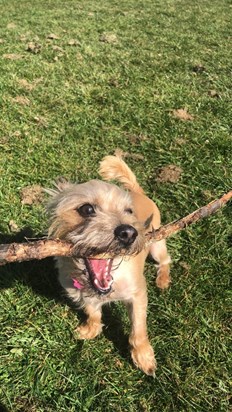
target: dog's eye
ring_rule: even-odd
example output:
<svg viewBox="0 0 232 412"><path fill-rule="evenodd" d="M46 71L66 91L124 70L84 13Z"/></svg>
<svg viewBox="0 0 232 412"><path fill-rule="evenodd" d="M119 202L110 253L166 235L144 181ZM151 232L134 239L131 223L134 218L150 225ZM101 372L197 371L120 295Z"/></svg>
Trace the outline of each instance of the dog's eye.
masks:
<svg viewBox="0 0 232 412"><path fill-rule="evenodd" d="M95 215L95 211L94 207L90 204L86 203L87 204L83 204L82 206L77 209L78 213L83 217L89 217Z"/></svg>
<svg viewBox="0 0 232 412"><path fill-rule="evenodd" d="M132 214L133 214L133 210L131 208L127 208L126 210L125 208L125 213Z"/></svg>

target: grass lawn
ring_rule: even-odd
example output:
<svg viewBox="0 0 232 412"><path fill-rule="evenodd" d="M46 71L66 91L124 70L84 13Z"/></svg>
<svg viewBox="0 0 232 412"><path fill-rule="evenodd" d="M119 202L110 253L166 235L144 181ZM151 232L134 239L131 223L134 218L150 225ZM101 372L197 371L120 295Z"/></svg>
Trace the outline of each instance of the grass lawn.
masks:
<svg viewBox="0 0 232 412"><path fill-rule="evenodd" d="M128 154L126 159L149 196L156 201L162 212L163 222L167 223L188 213L218 197L231 188L232 168L231 111L231 29L232 7L230 0L220 0L195 2L188 0L121 0L62 0L0 1L1 15L0 34L0 242L5 243L19 238L16 232L32 237L46 231L47 217L44 211L46 200L38 191L41 186L50 187L55 177L62 176L81 182L97 177L98 162L119 147ZM169 239L168 245L172 258L172 287L163 294L155 286L155 267L150 260L146 266L149 300L148 323L149 335L155 350L158 366L156 378L147 377L131 364L127 343L129 324L124 308L119 304L105 310L105 332L94 341L78 341L73 333L82 316L65 299L57 283L53 261L49 259L5 266L0 269L0 321L1 327L0 348L0 410L11 412L66 412L83 411L146 412L229 411L232 359L230 347L231 337L231 205L216 214ZM24 188L32 189L36 185L38 197L28 201ZM168 174L170 164L176 166L171 180Z"/></svg>

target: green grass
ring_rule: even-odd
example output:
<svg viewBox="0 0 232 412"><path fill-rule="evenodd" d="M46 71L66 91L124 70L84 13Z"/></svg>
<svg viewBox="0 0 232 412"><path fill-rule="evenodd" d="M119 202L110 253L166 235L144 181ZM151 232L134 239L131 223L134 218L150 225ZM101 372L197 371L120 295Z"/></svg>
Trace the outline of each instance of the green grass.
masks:
<svg viewBox="0 0 232 412"><path fill-rule="evenodd" d="M44 232L48 226L43 204L22 205L19 193L23 187L38 184L49 187L56 176L65 176L72 180L84 181L97 176L98 162L118 147L131 154L127 160L150 197L157 201L165 223L184 215L228 191L231 187L232 149L230 130L231 114L231 52L230 48L232 4L229 0L192 2L188 0L105 1L62 0L0 1L1 14L0 43L0 114L0 227L2 243L14 238L9 228L10 219L15 221L20 229L28 226L34 234ZM0 320L1 324L0 403L10 412L92 411L139 412L229 411L231 376L231 284L231 205L218 213L169 239L168 244L172 259L172 287L163 294L154 285L155 269L151 261L146 266L149 297L148 330L159 363L155 380L145 376L132 365L127 347L129 324L124 308L120 304L110 307L105 314L106 329L103 335L92 342L80 342L75 339L74 330L81 317L62 297L51 260L4 266L1 270ZM181 167L182 175L176 183L158 183L156 179L160 168L171 164ZM191 122L174 119L172 110L185 107L194 118ZM103 42L99 39L104 33L116 35L117 42ZM26 50L29 41L42 47L37 54ZM19 96L29 99L28 104L22 105L13 100ZM34 86L30 91L22 82L22 78ZM8 59L9 54L21 55L19 59ZM52 32L59 38L47 39ZM216 97L209 95L212 90L216 91ZM143 155L144 159L138 160L135 155ZM68 44L74 38L76 45Z"/></svg>

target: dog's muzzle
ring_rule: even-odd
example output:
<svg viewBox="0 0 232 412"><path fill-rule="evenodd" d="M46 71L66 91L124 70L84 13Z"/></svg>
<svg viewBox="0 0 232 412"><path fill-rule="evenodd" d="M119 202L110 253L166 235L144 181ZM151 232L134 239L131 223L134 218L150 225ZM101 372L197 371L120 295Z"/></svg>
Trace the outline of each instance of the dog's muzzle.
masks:
<svg viewBox="0 0 232 412"><path fill-rule="evenodd" d="M93 250L88 251L83 254L86 257L83 257L86 269L85 268L85 272L88 276L89 281L93 289L100 294L106 294L111 292L114 279L113 278L113 262L115 257L120 256L124 256L129 255L135 252L131 246L135 241L138 235L138 231L132 226L127 224L121 224L115 228L114 233L114 248L103 251L102 250L98 251L96 247L96 252ZM73 280L73 284L75 288L80 289L85 288L79 280L74 277Z"/></svg>

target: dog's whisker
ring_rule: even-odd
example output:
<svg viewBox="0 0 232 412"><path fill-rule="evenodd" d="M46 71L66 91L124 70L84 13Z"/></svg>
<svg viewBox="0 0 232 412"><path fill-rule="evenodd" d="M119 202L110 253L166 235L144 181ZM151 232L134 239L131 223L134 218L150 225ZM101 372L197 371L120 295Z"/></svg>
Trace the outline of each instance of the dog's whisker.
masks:
<svg viewBox="0 0 232 412"><path fill-rule="evenodd" d="M114 262L112 266L112 271L116 271L119 267L121 264L123 260L122 258L120 261L120 262L114 264Z"/></svg>

